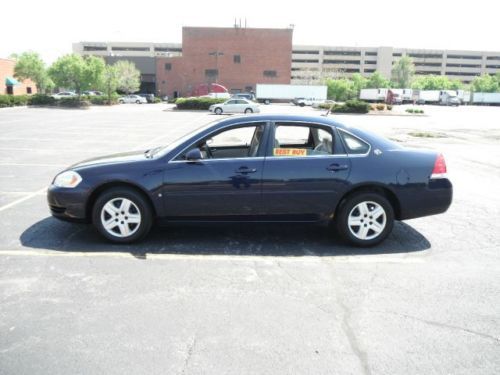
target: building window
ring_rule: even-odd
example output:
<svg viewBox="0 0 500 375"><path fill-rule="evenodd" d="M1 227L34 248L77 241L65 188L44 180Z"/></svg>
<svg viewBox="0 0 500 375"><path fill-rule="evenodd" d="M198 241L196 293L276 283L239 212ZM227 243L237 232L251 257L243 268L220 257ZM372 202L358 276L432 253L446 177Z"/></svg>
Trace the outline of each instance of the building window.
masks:
<svg viewBox="0 0 500 375"><path fill-rule="evenodd" d="M376 61L372 60L365 60L364 62L365 64L376 65L377 63Z"/></svg>
<svg viewBox="0 0 500 375"><path fill-rule="evenodd" d="M265 70L263 73L264 77L277 77L277 72L274 70Z"/></svg>
<svg viewBox="0 0 500 375"><path fill-rule="evenodd" d="M137 52L146 51L150 51L150 48L148 47L112 47L112 51L133 51Z"/></svg>
<svg viewBox="0 0 500 375"><path fill-rule="evenodd" d="M402 53L393 53L393 57L401 57L402 55Z"/></svg>
<svg viewBox="0 0 500 375"><path fill-rule="evenodd" d="M317 50L295 50L291 52L293 53L291 54L314 54L319 55L319 51Z"/></svg>
<svg viewBox="0 0 500 375"><path fill-rule="evenodd" d="M172 68L172 64L170 63L166 63L164 64L164 68L166 71L170 71Z"/></svg>
<svg viewBox="0 0 500 375"><path fill-rule="evenodd" d="M85 51L106 51L107 49L107 47L105 46L84 46L83 49Z"/></svg>
<svg viewBox="0 0 500 375"><path fill-rule="evenodd" d="M442 54L423 53L410 53L408 54L410 57L417 58L441 58L443 57Z"/></svg>
<svg viewBox="0 0 500 375"><path fill-rule="evenodd" d="M214 78L218 76L218 69L206 69L205 72L205 77L210 78Z"/></svg>
<svg viewBox="0 0 500 375"><path fill-rule="evenodd" d="M324 51L324 55L343 56L360 56L362 52L358 51Z"/></svg>
<svg viewBox="0 0 500 375"><path fill-rule="evenodd" d="M472 55L463 55L449 54L448 53L447 58L462 59L470 59L481 60L482 58L482 56Z"/></svg>
<svg viewBox="0 0 500 375"><path fill-rule="evenodd" d="M239 55L234 55L233 58L233 62L235 63L239 63L237 64L241 63L241 56Z"/></svg>
<svg viewBox="0 0 500 375"><path fill-rule="evenodd" d="M500 69L500 65L486 65L486 68L495 69Z"/></svg>
<svg viewBox="0 0 500 375"><path fill-rule="evenodd" d="M245 89L246 92L252 92L253 90L253 86L246 86Z"/></svg>
<svg viewBox="0 0 500 375"><path fill-rule="evenodd" d="M319 63L319 60L317 59L293 59L292 62L295 63Z"/></svg>
<svg viewBox="0 0 500 375"><path fill-rule="evenodd" d="M500 60L500 56L489 56L488 55L487 60Z"/></svg>
<svg viewBox="0 0 500 375"><path fill-rule="evenodd" d="M342 60L332 60L326 59L322 62L325 64L335 64L339 65L340 64L344 64L359 65L360 63L360 61Z"/></svg>
<svg viewBox="0 0 500 375"><path fill-rule="evenodd" d="M182 49L180 48L161 47L160 47L156 47L153 49L157 52L182 52Z"/></svg>
<svg viewBox="0 0 500 375"><path fill-rule="evenodd" d="M445 65L447 66L445 67L451 67L468 68L481 68L481 64L465 64L453 63L449 63Z"/></svg>
<svg viewBox="0 0 500 375"><path fill-rule="evenodd" d="M32 88L31 87L27 87L26 90L27 94L32 94Z"/></svg>
<svg viewBox="0 0 500 375"><path fill-rule="evenodd" d="M376 56L379 54L376 52L365 52L365 55L368 56Z"/></svg>

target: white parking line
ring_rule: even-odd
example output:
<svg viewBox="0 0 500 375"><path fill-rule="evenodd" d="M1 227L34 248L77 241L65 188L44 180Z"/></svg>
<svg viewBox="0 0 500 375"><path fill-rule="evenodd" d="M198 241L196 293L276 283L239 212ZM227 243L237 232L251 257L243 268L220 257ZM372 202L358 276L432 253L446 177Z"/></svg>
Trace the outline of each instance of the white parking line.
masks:
<svg viewBox="0 0 500 375"><path fill-rule="evenodd" d="M389 255L380 255L326 256L314 256L308 255L297 257L265 256L251 255L226 255L220 254L214 255L192 254L153 254L147 253L143 256L139 255L135 255L128 252L98 252L68 251L32 250L0 250L0 256L25 256L56 257L89 257L116 258L135 259L139 257L151 260L195 260L197 259L221 261L248 261L253 262L257 261L266 262L272 262L277 259L281 262L295 263L296 262L321 263L326 260L331 263L393 263L402 264L425 263L424 257L408 257L404 255L400 257Z"/></svg>
<svg viewBox="0 0 500 375"><path fill-rule="evenodd" d="M14 206L32 198L38 195L43 195L45 192L47 188L44 188L37 191L30 193L29 194L10 203L0 207L0 212L1 212L10 208Z"/></svg>

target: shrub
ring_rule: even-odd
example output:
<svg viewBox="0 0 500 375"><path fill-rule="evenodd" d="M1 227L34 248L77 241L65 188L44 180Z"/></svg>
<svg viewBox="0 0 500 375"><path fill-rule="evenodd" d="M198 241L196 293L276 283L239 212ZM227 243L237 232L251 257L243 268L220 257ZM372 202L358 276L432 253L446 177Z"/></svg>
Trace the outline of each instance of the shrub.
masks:
<svg viewBox="0 0 500 375"><path fill-rule="evenodd" d="M90 102L84 99L83 99L76 97L72 97L68 98L63 98L58 100L58 104L60 107L77 108L85 108L90 106Z"/></svg>
<svg viewBox="0 0 500 375"><path fill-rule="evenodd" d="M215 98L199 97L193 97L189 98L178 98L175 102L177 109L189 109L204 110L208 110L211 105L225 102L226 99Z"/></svg>
<svg viewBox="0 0 500 375"><path fill-rule="evenodd" d="M351 99L353 100L348 100L343 104L335 104L332 109L332 112L337 113L359 113L363 114L368 113L370 109L370 105L367 103L363 101L355 99Z"/></svg>
<svg viewBox="0 0 500 375"><path fill-rule="evenodd" d="M42 105L49 106L56 105L56 99L49 95L41 94L35 94L30 97L29 96L28 105Z"/></svg>
<svg viewBox="0 0 500 375"><path fill-rule="evenodd" d="M118 102L119 95L115 93L111 95L111 100L108 100L108 96L107 95L93 96L86 97L85 100L88 100L91 104L96 105L110 105L117 104Z"/></svg>
<svg viewBox="0 0 500 375"><path fill-rule="evenodd" d="M405 110L407 111L405 112L410 113L414 113L415 110L411 108L409 108Z"/></svg>
<svg viewBox="0 0 500 375"><path fill-rule="evenodd" d="M30 98L26 95L0 95L0 108L3 107L19 106L26 105L28 102L28 98Z"/></svg>
<svg viewBox="0 0 500 375"><path fill-rule="evenodd" d="M162 103L162 99L158 97L155 97L153 102L157 104L158 103Z"/></svg>
<svg viewBox="0 0 500 375"><path fill-rule="evenodd" d="M384 110L385 108L385 104L380 103L376 105L376 109L380 111Z"/></svg>
<svg viewBox="0 0 500 375"><path fill-rule="evenodd" d="M390 111L392 110L393 106L389 104L386 106L386 108L389 112Z"/></svg>

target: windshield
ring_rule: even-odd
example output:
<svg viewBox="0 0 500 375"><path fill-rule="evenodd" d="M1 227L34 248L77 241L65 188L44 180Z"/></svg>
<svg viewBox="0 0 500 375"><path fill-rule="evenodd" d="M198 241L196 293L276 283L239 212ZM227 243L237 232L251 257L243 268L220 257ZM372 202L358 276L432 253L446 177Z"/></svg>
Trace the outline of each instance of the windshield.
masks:
<svg viewBox="0 0 500 375"><path fill-rule="evenodd" d="M199 133L219 122L223 120L219 119L211 122L198 128L188 133L183 136L172 142L166 146L159 147L149 150L148 155L150 157L161 157L165 155L185 142L198 133Z"/></svg>

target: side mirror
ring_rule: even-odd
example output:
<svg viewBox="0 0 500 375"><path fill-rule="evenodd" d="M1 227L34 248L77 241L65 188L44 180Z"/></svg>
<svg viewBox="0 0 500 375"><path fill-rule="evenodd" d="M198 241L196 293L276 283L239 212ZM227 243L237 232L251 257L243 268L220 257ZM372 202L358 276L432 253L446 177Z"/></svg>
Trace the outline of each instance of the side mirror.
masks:
<svg viewBox="0 0 500 375"><path fill-rule="evenodd" d="M199 148L196 148L192 149L186 153L185 158L188 161L198 161L202 159L202 155L200 150Z"/></svg>

